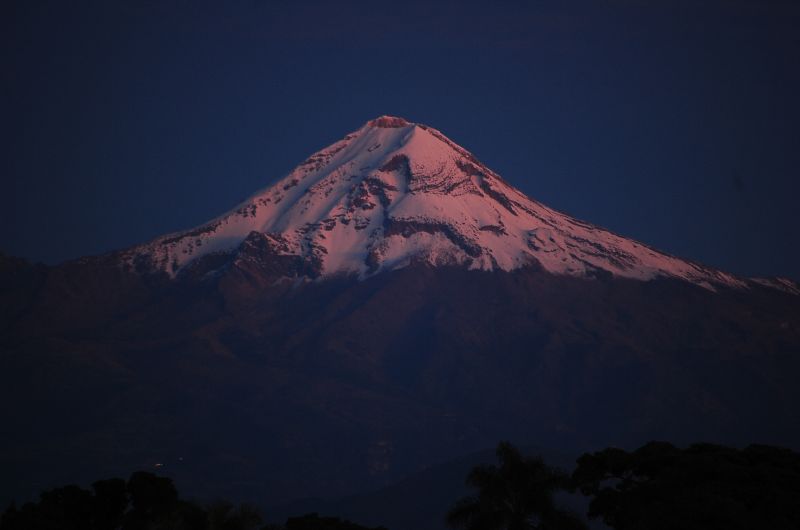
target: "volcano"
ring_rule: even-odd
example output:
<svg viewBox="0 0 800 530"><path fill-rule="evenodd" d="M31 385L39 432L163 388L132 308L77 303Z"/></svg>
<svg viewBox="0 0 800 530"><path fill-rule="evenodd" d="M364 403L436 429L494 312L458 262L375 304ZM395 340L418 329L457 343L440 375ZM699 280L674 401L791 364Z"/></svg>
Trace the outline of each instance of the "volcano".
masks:
<svg viewBox="0 0 800 530"><path fill-rule="evenodd" d="M463 266L470 270L512 270L535 266L551 273L587 277L604 275L645 280L661 277L677 278L713 289L715 285L745 287L747 282L726 273L683 260L551 209L519 192L467 151L435 129L397 117L380 116L330 146L315 153L280 181L257 193L226 214L189 231L171 234L121 253L125 264L145 272L162 271L173 277L198 268L210 273L221 256L231 253L247 239L249 245L259 245L285 263L295 264L286 276L314 279L353 274L362 279L378 273L398 269L414 263ZM794 290L791 282L776 282L775 286Z"/></svg>
<svg viewBox="0 0 800 530"><path fill-rule="evenodd" d="M791 279L744 278L673 256L552 209L529 198L435 128L383 115L310 157L284 177L214 220L134 247L47 267L0 256L0 394L4 431L0 441L0 501L51 486L156 468L174 477L188 495L246 499L266 505L306 497L333 497L380 488L433 465L494 446L500 440L570 452L663 439L674 442L767 443L800 448L800 289Z"/></svg>

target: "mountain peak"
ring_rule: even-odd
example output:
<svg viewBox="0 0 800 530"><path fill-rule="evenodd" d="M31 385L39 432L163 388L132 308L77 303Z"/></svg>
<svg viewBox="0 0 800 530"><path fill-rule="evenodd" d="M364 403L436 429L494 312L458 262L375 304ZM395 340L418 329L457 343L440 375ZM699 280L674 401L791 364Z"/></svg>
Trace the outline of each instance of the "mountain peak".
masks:
<svg viewBox="0 0 800 530"><path fill-rule="evenodd" d="M401 128L413 125L414 124L401 117L387 115L383 115L367 122L367 125L371 127L382 128Z"/></svg>
<svg viewBox="0 0 800 530"><path fill-rule="evenodd" d="M659 277L678 278L713 289L715 285L742 286L747 283L731 275L671 256L551 209L515 189L471 154L436 129L392 116L381 116L305 160L283 179L250 197L231 211L195 229L165 236L122 253L123 262L142 270L162 270L173 276L203 260L235 265L255 258L245 240L257 233L261 259L297 264L295 276L313 278L352 273L360 278L420 262L434 266L453 265L480 270L511 270L533 266L553 273L587 277L610 276L647 280ZM291 277L293 273L284 267L281 274Z"/></svg>

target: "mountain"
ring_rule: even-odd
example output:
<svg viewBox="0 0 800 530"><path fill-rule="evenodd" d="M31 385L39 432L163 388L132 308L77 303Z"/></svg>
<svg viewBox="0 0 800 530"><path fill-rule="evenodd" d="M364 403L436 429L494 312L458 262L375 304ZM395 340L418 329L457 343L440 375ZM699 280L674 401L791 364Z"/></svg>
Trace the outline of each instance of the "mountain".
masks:
<svg viewBox="0 0 800 530"><path fill-rule="evenodd" d="M732 275L674 257L553 210L525 196L484 165L475 156L432 127L382 115L332 145L312 155L284 178L249 198L229 212L194 229L161 237L150 243L120 253L125 265L148 272L163 271L172 276L200 271L211 273L246 241L282 264L286 276L311 278L353 275L363 278L418 262L434 265L460 265L472 270L513 270L526 267L540 267L549 272L587 277L605 274L643 280L659 277L678 278L710 288L716 285L746 287L746 282ZM797 289L789 281L786 288Z"/></svg>
<svg viewBox="0 0 800 530"><path fill-rule="evenodd" d="M781 279L745 279L671 256L550 209L524 196L438 131L397 118L381 117L313 156L286 177L210 223L127 249L47 267L0 255L0 469L0 502L64 483L126 475L136 468L158 469L177 479L180 490L195 496L241 498L271 506L305 497L342 497L381 488L440 463L492 447L501 439L572 453L609 446L638 446L654 437L680 443L703 440L732 444L759 442L800 448L800 297L795 283Z"/></svg>

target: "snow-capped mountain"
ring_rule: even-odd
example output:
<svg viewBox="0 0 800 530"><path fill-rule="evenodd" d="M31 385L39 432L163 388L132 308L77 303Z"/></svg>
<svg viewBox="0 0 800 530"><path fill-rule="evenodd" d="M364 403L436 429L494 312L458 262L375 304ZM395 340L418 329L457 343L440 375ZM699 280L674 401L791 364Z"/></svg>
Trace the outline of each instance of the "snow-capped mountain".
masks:
<svg viewBox="0 0 800 530"><path fill-rule="evenodd" d="M0 499L69 477L97 478L103 469L139 469L161 463L200 498L239 496L280 502L376 489L433 464L495 445L499 439L533 440L545 447L574 448L640 445L648 440L708 440L736 445L758 442L800 448L800 354L800 298L796 284L786 279L740 279L669 255L553 210L523 195L438 131L397 118L381 117L314 155L286 177L210 223L122 251L49 266L0 255L0 402L8 405L0 413L13 436L0 436ZM637 281L667 277L679 281Z"/></svg>
<svg viewBox="0 0 800 530"><path fill-rule="evenodd" d="M611 275L642 280L664 277L678 278L713 289L714 285L744 286L747 282L732 275L662 253L646 245L570 217L525 196L468 152L434 128L383 115L310 157L281 180L251 196L233 210L195 229L164 236L121 253L124 263L148 270L161 270L174 277L204 257L236 254L235 260L248 260L248 253L235 253L244 244L264 246L272 256L290 257L302 265L290 274L315 278L349 273L363 278L379 272L401 268L413 262L426 262L433 265L456 264L472 269L507 271L536 265L552 273L580 276Z"/></svg>

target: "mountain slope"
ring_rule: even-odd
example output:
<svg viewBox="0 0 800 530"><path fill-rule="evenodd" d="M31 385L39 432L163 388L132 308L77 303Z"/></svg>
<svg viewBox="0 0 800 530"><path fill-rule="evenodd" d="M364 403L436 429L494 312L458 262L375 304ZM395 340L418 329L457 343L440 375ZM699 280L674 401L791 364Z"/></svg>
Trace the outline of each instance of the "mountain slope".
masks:
<svg viewBox="0 0 800 530"><path fill-rule="evenodd" d="M226 214L193 230L171 234L121 253L123 262L140 270L165 271L173 277L205 260L200 268L206 272L216 269L249 235L260 234L260 245L292 262L284 275L312 278L352 273L362 278L417 262L439 265L459 264L471 269L508 271L524 267L540 267L553 273L583 276L611 275L644 280L660 277L675 277L708 287L716 285L745 286L746 282L731 275L659 252L655 249L562 214L528 198L434 128L383 115L330 146L312 155L281 181L257 193Z"/></svg>
<svg viewBox="0 0 800 530"><path fill-rule="evenodd" d="M336 497L383 486L426 466L490 446L502 439L577 452L610 445L635 446L654 438L683 443L700 440L739 444L755 441L797 447L800 443L800 390L794 378L800 368L800 297L764 287L710 291L675 278L642 281L603 277L591 281L530 268L493 272L416 264L360 281L352 277L313 282L276 284L271 268L231 266L201 283L188 276L174 280L121 271L114 263L87 262L35 272L24 308L9 315L0 342L0 411L7 435L0 437L0 501L48 486L118 475L161 463L189 494L277 503L308 496Z"/></svg>
<svg viewBox="0 0 800 530"><path fill-rule="evenodd" d="M522 196L438 132L394 118L378 118L275 185L210 224L120 252L81 259L49 268L0 255L0 470L0 503L61 484L118 475L160 464L189 495L248 499L268 505L305 497L339 497L385 486L422 469L496 444L501 439L571 452L609 446L638 446L653 438L683 443L703 440L733 444L760 442L800 448L800 298L792 281L739 279L674 258L560 214Z"/></svg>

